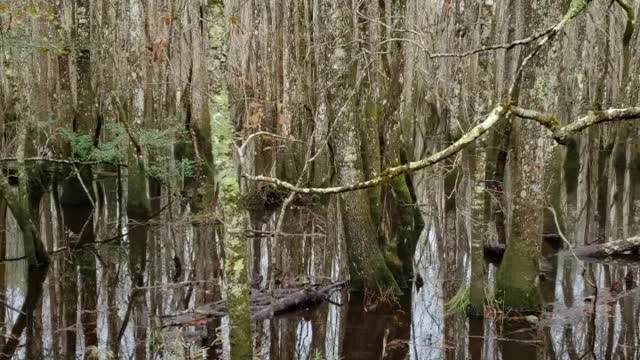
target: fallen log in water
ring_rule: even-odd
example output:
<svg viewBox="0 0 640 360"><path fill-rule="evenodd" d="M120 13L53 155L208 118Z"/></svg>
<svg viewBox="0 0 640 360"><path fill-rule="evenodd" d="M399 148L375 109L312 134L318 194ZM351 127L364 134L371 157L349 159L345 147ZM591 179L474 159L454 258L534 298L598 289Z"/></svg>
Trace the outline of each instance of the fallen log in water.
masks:
<svg viewBox="0 0 640 360"><path fill-rule="evenodd" d="M602 258L618 256L638 255L640 247L640 236L635 236L626 239L611 241L606 243L581 246L576 247L572 250L566 250L561 252L562 255L574 255L578 257L597 258Z"/></svg>
<svg viewBox="0 0 640 360"><path fill-rule="evenodd" d="M299 287L268 290L251 289L251 294L250 305L251 317L253 321L261 321L282 313L318 304L326 300L336 291L341 291L346 285L346 281L328 284L308 285L303 285ZM197 308L174 314L162 316L163 320L163 327L174 326L179 326L200 325L205 324L210 319L223 317L227 315L225 300L221 300L214 303L202 305Z"/></svg>

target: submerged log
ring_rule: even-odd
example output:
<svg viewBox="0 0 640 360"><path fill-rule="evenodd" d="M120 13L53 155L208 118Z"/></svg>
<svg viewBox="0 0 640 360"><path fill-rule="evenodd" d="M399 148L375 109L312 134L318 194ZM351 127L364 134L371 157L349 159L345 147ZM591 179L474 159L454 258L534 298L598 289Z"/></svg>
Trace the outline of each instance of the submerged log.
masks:
<svg viewBox="0 0 640 360"><path fill-rule="evenodd" d="M271 318L276 315L303 308L320 304L329 298L334 292L342 290L346 285L346 281L327 284L313 285L305 285L301 287L276 289L269 291L252 289L250 303L251 321L260 321ZM223 317L227 315L227 310L225 300L221 300L214 303L203 305L194 309L179 313L162 316L163 320L163 327L176 326L181 326L204 325L209 319Z"/></svg>
<svg viewBox="0 0 640 360"><path fill-rule="evenodd" d="M611 241L606 243L581 246L577 247L572 250L566 250L559 253L562 255L574 255L579 257L596 258L602 258L620 256L638 255L640 248L640 236L634 236L626 239Z"/></svg>
<svg viewBox="0 0 640 360"><path fill-rule="evenodd" d="M327 296L322 292L307 288L304 288L284 298L277 300L266 306L257 312L253 312L251 317L253 321L261 321L272 317L278 314L286 312L292 309L299 309L308 306L312 306L323 302Z"/></svg>

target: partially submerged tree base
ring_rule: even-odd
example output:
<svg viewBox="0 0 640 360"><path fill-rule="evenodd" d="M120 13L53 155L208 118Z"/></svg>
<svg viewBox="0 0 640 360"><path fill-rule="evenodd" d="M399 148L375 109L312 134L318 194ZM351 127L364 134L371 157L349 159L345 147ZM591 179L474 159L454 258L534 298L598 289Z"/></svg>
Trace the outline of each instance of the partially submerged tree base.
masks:
<svg viewBox="0 0 640 360"><path fill-rule="evenodd" d="M514 311L525 314L533 313L537 313L542 309L540 295L537 286L531 287L526 286L520 287L516 285L512 286L507 285L506 287L504 283L500 286L500 290L496 291L496 302L500 304L504 312Z"/></svg>
<svg viewBox="0 0 640 360"><path fill-rule="evenodd" d="M538 266L537 262L526 256L508 255L511 250L518 247L515 243L514 246L508 246L497 275L495 296L498 303L502 305L504 311L515 310L522 313L535 312L541 310L541 298L538 287Z"/></svg>

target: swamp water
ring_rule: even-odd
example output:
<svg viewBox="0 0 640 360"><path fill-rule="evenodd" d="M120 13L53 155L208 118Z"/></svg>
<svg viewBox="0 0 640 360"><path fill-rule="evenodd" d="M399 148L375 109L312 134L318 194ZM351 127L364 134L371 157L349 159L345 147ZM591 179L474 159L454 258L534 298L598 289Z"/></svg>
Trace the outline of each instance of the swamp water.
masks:
<svg viewBox="0 0 640 360"><path fill-rule="evenodd" d="M163 327L165 315L188 311L198 305L219 299L221 294L216 272L219 267L211 263L204 250L217 248L202 241L200 225L187 221L189 209L160 197L154 200L158 215L149 225L133 224L127 221L114 178L94 184L98 192L96 208L58 201L52 192L45 194L40 206L42 236L47 248L54 251L51 265L43 272L27 272L17 240L19 232L11 215L7 215L5 257L13 260L0 264L1 320L4 336L0 341L4 357L21 359L94 358L145 358L150 359L223 358L229 349L224 340L226 318L179 327ZM358 294L334 293L329 302L311 309L304 309L255 323L255 347L260 359L627 359L640 358L640 336L637 286L640 262L615 260L602 263L577 261L571 257L549 255L549 268L540 289L547 305L540 317L502 312L498 303L486 310L484 318L468 318L449 303L469 275L469 253L461 246L453 256L437 255L451 253L432 230L423 229L415 256L415 268L420 280L401 297L389 302L381 302ZM253 237L251 273L255 287L267 285L266 278L280 278L279 285L286 283L289 275L280 268L298 269L306 281L317 281L324 276L338 281L344 275L343 248L331 245L330 236L300 232L301 227L315 231L324 223L295 213L301 223L285 226L287 232L300 244L276 262L266 257L276 254L270 237ZM65 244L88 238L92 244L71 251ZM284 257L306 259L298 264L285 264ZM489 280L494 279L496 267L489 264ZM283 276L269 276L277 265ZM257 219L266 224L271 219Z"/></svg>

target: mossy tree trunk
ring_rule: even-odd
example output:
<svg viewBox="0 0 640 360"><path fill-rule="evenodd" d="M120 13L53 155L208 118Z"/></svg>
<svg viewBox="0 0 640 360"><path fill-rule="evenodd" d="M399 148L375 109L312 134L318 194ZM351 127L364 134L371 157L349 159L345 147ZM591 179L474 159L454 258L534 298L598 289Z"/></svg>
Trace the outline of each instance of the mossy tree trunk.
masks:
<svg viewBox="0 0 640 360"><path fill-rule="evenodd" d="M415 190L410 176L400 176L393 179L381 192L383 211L381 226L385 242L383 250L388 265L398 281L400 286L404 286L407 279L410 279L413 272L413 258L420 232L423 226L421 214L416 204ZM380 152L382 159L382 169L400 165L411 160L408 154L414 151L407 145L409 132L403 126L400 106L402 99L403 74L405 67L404 58L393 58L390 54L406 50L402 43L388 43L386 53L380 54L377 81L374 85L376 93L375 103L370 106L373 114L376 115L382 141ZM406 19L396 15L404 14L403 6L394 6L390 3L382 4L371 2L378 8L370 9L370 16L381 17L388 23L398 22L395 26L399 29L404 27ZM369 31L374 32L369 38L377 42L395 36L394 28L375 23L370 25Z"/></svg>
<svg viewBox="0 0 640 360"><path fill-rule="evenodd" d="M223 248L225 256L224 263L224 281L226 292L226 300L230 327L231 359L251 359L253 355L253 345L249 307L249 296L250 292L247 271L247 241L245 233L248 221L248 213L242 206L241 190L237 173L238 164L234 157L233 126L228 115L228 103L226 94L221 94L216 96L213 114L213 125L216 130L213 136L213 155L216 161L217 186L219 190L218 208L224 228Z"/></svg>
<svg viewBox="0 0 640 360"><path fill-rule="evenodd" d="M0 194L5 200L8 207L15 218L22 233L23 237L23 241L24 251L29 267L36 267L48 264L50 260L45 247L40 238L38 230L34 222L31 217L28 204L28 196L23 192L12 188L7 181L5 176L0 176Z"/></svg>
<svg viewBox="0 0 640 360"><path fill-rule="evenodd" d="M382 227L385 232L384 236L385 242L383 250L387 264L394 273L400 286L404 286L403 282L410 278L413 271L413 259L422 221L418 209L415 205L415 196L408 176L400 176L391 180L383 193L384 214ZM398 126L394 126L394 129L389 130L390 133L385 144L385 168L402 164L402 160L400 155L401 147L399 139Z"/></svg>
<svg viewBox="0 0 640 360"><path fill-rule="evenodd" d="M12 187L4 174L0 174L0 194L6 202L6 204L15 218L22 233L24 252L30 269L31 268L46 265L50 262L49 256L41 239L38 227L39 222L38 209L31 209L32 197L28 187L31 183L27 175L26 166L24 161L20 161L18 168L18 172L19 184L17 188ZM27 130L24 125L19 131L19 136L18 159L22 160L25 155L25 147L27 147L26 134Z"/></svg>
<svg viewBox="0 0 640 360"><path fill-rule="evenodd" d="M542 235L546 203L545 188L545 164L556 144L545 138L545 130L535 123L517 120L513 122L510 143L509 160L511 175L511 224L506 251L497 275L496 295L506 309L514 309L522 312L540 310L542 300L538 286L540 269L539 264L542 253ZM514 100L518 101L526 106L546 110L556 108L555 100L548 97L548 93L556 93L558 84L549 80L553 77L546 76L553 69L557 69L559 44L552 42L548 47L540 50L524 70L514 93ZM537 2L517 5L516 13L523 23L515 26L524 28L524 33L532 33L539 24L530 19L544 19L548 23L557 22L562 16L562 4L547 6Z"/></svg>
<svg viewBox="0 0 640 360"><path fill-rule="evenodd" d="M214 2L198 1L189 4L187 15L190 24L198 24L190 27L191 48L190 55L190 78L188 96L183 103L187 109L185 116L191 142L186 154L195 165L191 186L192 193L191 204L194 215L200 219L194 225L195 268L194 272L195 280L199 282L195 287L196 303L210 303L221 299L221 293L218 281L220 277L220 258L217 248L218 237L214 230L214 211L217 203L216 192L215 169L211 141L211 119L208 94L213 85L210 77L209 59L218 55L219 50L210 51L210 49L224 49L223 38L209 37L209 31L219 31L216 27L220 17L223 17L221 5ZM204 341L206 346L214 347L217 340L216 328L220 325L217 321L210 321L207 325L208 336Z"/></svg>
<svg viewBox="0 0 640 360"><path fill-rule="evenodd" d="M492 237L490 222L491 218L491 201L493 197L489 196L490 179L487 175L492 171L489 159L491 149L488 145L491 137L486 136L477 140L475 144L467 151L466 169L468 178L466 193L470 216L466 217L466 227L469 238L471 257L471 274L469 288L470 313L477 315L483 315L485 297L488 292L488 286L487 277L488 269L484 259L483 246L496 239ZM503 69L497 69L493 61L498 57L497 53L493 58L489 56L475 56L470 59L470 70L471 74L467 82L463 83L462 87L467 87L466 83L477 84L469 92L476 101L472 103L472 113L485 113L496 99L494 91L496 76ZM485 2L476 4L475 9L479 18L473 38L473 46L477 47L512 39L499 39L499 26L509 26L509 19L501 23L495 16L491 16L496 9L491 5ZM467 15L465 22L473 22Z"/></svg>
<svg viewBox="0 0 640 360"><path fill-rule="evenodd" d="M370 198L367 190L344 193L340 197L349 258L352 286L360 289L385 291L390 290L395 291L399 290L396 282L386 263L378 242L379 236L373 217ZM339 119L333 141L334 148L341 149L334 154L334 163L336 170L336 180L338 185L343 185L355 183L366 180L360 153L360 137L357 131L353 112Z"/></svg>
<svg viewBox="0 0 640 360"><path fill-rule="evenodd" d="M208 302L219 300L221 296L217 282L213 278L219 276L219 260L216 248L216 238L213 231L213 221L210 215L216 207L215 180L215 173L211 141L211 120L208 95L210 84L207 66L209 56L216 55L209 52L209 48L222 48L223 44L210 42L208 33L210 29L208 22L214 22L214 16L222 16L219 6L202 1L189 5L189 19L199 25L191 27L191 78L188 102L187 124L191 140L189 155L191 160L195 161L195 173L193 179L193 197L191 202L194 215L201 216L203 220L195 224L195 243L197 253L202 255L194 259L198 265L195 271L195 278L200 281L198 295L203 297L197 301ZM215 337L215 328L209 327L212 343Z"/></svg>
<svg viewBox="0 0 640 360"><path fill-rule="evenodd" d="M497 296L502 302L506 309L514 309L520 311L538 310L540 306L540 299L537 286L538 264L541 254L542 227L543 223L544 195L541 188L544 170L540 157L542 149L537 143L537 139L541 136L541 129L535 124L515 123L512 140L514 147L511 160L513 195L511 235L497 277Z"/></svg>
<svg viewBox="0 0 640 360"><path fill-rule="evenodd" d="M0 195L15 218L22 233L24 253L30 268L48 264L49 258L45 247L40 238L38 228L38 209L31 209L32 200L36 194L31 194L30 187L34 184L34 180L27 176L28 172L24 160L25 156L31 156L34 150L34 140L29 135L33 128L33 118L26 121L22 117L26 106L25 100L20 97L18 80L15 75L16 65L11 62L13 53L2 53L2 68L3 77L0 90L0 128L2 137L0 141L4 151L15 151L18 162L17 169L19 183L17 187L10 185L7 177L3 171L0 175Z"/></svg>

